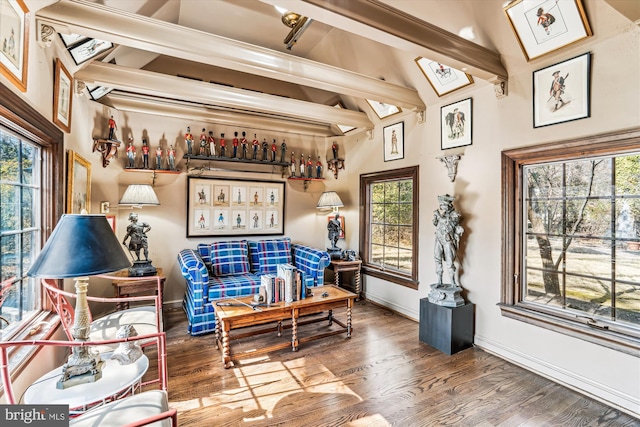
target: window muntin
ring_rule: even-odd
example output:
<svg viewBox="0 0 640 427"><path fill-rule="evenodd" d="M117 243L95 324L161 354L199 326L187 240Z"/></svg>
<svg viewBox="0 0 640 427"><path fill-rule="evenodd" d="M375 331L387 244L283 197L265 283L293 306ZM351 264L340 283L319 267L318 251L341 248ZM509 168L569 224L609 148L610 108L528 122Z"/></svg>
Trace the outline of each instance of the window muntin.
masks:
<svg viewBox="0 0 640 427"><path fill-rule="evenodd" d="M640 239L640 213L639 154L626 155L527 166L523 167L523 210L528 227L523 236L523 289L524 299L535 304L560 308L597 321L618 321L640 326L640 251L630 250ZM635 188L628 184L622 194L617 193L618 184L622 182L629 184L636 180Z"/></svg>
<svg viewBox="0 0 640 427"><path fill-rule="evenodd" d="M40 249L41 217L41 150L39 146L28 141L0 126L0 282L10 286L3 287L0 308L0 315L5 321L0 319L1 339L6 339L11 336L40 311L40 294L37 280L25 276Z"/></svg>
<svg viewBox="0 0 640 427"><path fill-rule="evenodd" d="M409 168L364 175L361 176L361 193L365 206L361 220L365 231L362 236L360 250L363 255L363 269L365 273L417 289L417 230L418 222L417 215L418 167Z"/></svg>
<svg viewBox="0 0 640 427"><path fill-rule="evenodd" d="M640 253L634 249L634 244L640 242L638 216L634 216L635 229L630 227L630 216L640 208L640 128L614 133L509 150L502 152L503 247L501 311L503 315L635 355L640 349L639 299Z"/></svg>

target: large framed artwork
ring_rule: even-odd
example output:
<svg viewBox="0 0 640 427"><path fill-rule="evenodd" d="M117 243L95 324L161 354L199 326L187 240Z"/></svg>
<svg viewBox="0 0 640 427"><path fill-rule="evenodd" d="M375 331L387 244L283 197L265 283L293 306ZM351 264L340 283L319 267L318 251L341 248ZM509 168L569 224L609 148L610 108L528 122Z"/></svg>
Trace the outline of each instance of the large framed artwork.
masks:
<svg viewBox="0 0 640 427"><path fill-rule="evenodd" d="M367 99L366 101L378 117L379 119L383 119L392 115L400 113L402 111L400 107L393 105Z"/></svg>
<svg viewBox="0 0 640 427"><path fill-rule="evenodd" d="M436 93L439 97L471 84L473 83L473 79L471 75L447 66L435 61L430 60L422 57L419 57L414 60Z"/></svg>
<svg viewBox="0 0 640 427"><path fill-rule="evenodd" d="M105 52L113 47L113 43L107 41L95 39L87 39L87 40L68 49L68 50L77 66Z"/></svg>
<svg viewBox="0 0 640 427"><path fill-rule="evenodd" d="M29 11L23 0L0 0L0 72L24 93L27 89L27 74L29 38Z"/></svg>
<svg viewBox="0 0 640 427"><path fill-rule="evenodd" d="M533 72L533 122L534 128L590 117L590 52L579 56L544 68Z"/></svg>
<svg viewBox="0 0 640 427"><path fill-rule="evenodd" d="M581 0L515 0L504 7L504 11L514 31L525 56L528 61L536 58L593 35Z"/></svg>
<svg viewBox="0 0 640 427"><path fill-rule="evenodd" d="M66 213L74 214L87 213L91 213L91 163L75 152L70 150L68 153L67 164L67 182Z"/></svg>
<svg viewBox="0 0 640 427"><path fill-rule="evenodd" d="M444 150L473 144L472 143L472 98L469 98L441 107L441 149Z"/></svg>
<svg viewBox="0 0 640 427"><path fill-rule="evenodd" d="M58 57L56 61L54 76L54 93L53 116L53 122L68 134L70 131L72 112L73 79Z"/></svg>
<svg viewBox="0 0 640 427"><path fill-rule="evenodd" d="M383 128L384 161L390 161L404 158L404 122L400 122Z"/></svg>
<svg viewBox="0 0 640 427"><path fill-rule="evenodd" d="M187 237L207 237L255 235L284 235L285 183L280 181L263 181L206 177L188 177L187 214Z"/></svg>

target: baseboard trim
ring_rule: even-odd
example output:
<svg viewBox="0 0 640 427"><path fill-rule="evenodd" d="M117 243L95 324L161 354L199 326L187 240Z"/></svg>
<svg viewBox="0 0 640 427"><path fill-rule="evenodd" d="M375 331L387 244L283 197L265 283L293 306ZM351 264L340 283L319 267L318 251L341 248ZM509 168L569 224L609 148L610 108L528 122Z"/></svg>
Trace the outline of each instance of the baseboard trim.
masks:
<svg viewBox="0 0 640 427"><path fill-rule="evenodd" d="M542 360L538 359L480 335L476 334L474 338L474 345L492 354L568 388L608 405L634 417L640 418L640 399L634 397L611 388L587 378L583 377Z"/></svg>

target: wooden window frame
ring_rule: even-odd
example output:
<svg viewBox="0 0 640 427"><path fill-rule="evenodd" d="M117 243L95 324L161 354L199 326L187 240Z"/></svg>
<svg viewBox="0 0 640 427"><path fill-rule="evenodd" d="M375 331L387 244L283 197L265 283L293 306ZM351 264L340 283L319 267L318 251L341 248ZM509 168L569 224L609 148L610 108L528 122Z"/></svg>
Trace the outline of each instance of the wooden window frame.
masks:
<svg viewBox="0 0 640 427"><path fill-rule="evenodd" d="M409 167L360 175L360 227L361 231L359 247L362 258L362 273L413 289L417 291L419 284L418 277L418 241L419 219L418 211L419 179L419 165ZM399 179L411 179L413 183L413 207L412 211L413 219L412 242L412 271L410 275L402 274L396 271L387 270L369 262L370 256L371 231L370 226L370 194L369 189L372 183Z"/></svg>
<svg viewBox="0 0 640 427"><path fill-rule="evenodd" d="M515 319L630 354L636 355L640 349L640 335L636 336L629 330L621 332L622 328L612 327L592 323L577 318L573 315L525 301L519 274L522 269L523 250L521 246L523 231L522 198L522 166L554 161L570 160L596 156L619 155L640 151L640 127L634 129L502 151L501 155L502 181L502 268L501 302L499 304L503 316Z"/></svg>

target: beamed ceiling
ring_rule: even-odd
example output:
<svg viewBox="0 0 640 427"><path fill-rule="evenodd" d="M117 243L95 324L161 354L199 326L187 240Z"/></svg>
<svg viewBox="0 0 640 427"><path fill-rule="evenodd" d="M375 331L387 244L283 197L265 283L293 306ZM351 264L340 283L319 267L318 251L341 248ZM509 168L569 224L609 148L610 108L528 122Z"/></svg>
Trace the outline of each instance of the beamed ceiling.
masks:
<svg viewBox="0 0 640 427"><path fill-rule="evenodd" d="M473 76L474 84L495 84L508 80L507 70L491 36L491 26L507 27L500 0L475 1L471 0L157 0L59 0L35 11L39 40L44 43L61 42L56 34L78 34L115 43L115 47L102 56L71 69L74 78L90 87L105 86L114 90L98 101L120 110L141 112L229 125L246 125L249 120L254 128L321 136L342 135L338 125L370 130L379 119L367 103L367 99L397 106L420 114L437 98L413 61L421 56L467 72ZM308 17L311 21L292 48L288 50L283 40L291 30L283 24L276 5ZM465 38L456 34L464 28L474 36ZM338 101L346 108L333 108ZM486 23L488 14L496 18Z"/></svg>

